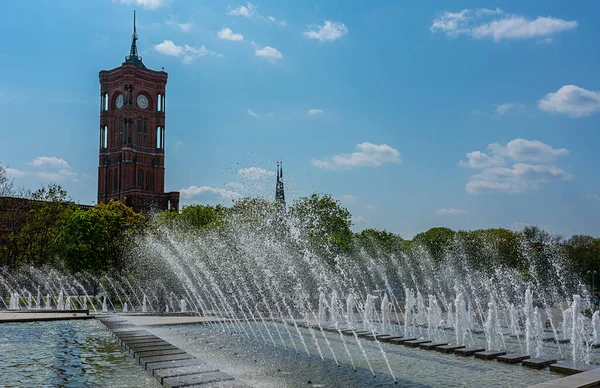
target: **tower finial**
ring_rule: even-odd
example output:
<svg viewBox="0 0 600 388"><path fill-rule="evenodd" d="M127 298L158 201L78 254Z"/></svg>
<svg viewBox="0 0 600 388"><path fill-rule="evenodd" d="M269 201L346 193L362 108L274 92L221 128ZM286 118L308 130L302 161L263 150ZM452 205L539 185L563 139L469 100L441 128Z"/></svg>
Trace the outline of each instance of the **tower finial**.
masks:
<svg viewBox="0 0 600 388"><path fill-rule="evenodd" d="M136 42L138 38L136 28L136 12L134 9L134 18L132 42L130 52L130 57L138 57L137 47L137 43Z"/></svg>

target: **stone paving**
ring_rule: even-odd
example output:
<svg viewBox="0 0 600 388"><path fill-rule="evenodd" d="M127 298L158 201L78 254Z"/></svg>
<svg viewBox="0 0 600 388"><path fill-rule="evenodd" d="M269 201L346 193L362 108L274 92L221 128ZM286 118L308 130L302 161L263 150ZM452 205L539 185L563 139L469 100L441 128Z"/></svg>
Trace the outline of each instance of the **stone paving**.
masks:
<svg viewBox="0 0 600 388"><path fill-rule="evenodd" d="M144 316L104 316L98 318L112 333L120 344L140 365L157 379L159 383L168 388L189 387L250 387L243 383L235 380L232 376L220 371L217 367L192 355L147 331L138 329L137 324L146 325L167 325L206 322L207 318L181 316L177 317L161 316L152 317Z"/></svg>

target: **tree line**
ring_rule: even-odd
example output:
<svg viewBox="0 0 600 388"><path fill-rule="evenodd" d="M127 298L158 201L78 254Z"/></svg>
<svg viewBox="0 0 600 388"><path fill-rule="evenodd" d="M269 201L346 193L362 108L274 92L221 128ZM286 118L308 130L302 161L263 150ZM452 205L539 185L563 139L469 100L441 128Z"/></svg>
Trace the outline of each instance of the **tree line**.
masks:
<svg viewBox="0 0 600 388"><path fill-rule="evenodd" d="M71 201L66 191L56 184L45 185L35 191L15 190L5 168L0 165L0 218L5 229L0 231L0 267L17 267L21 265L50 266L71 272L103 273L109 271L130 271L135 269L131 255L135 252L137 237L147 233L222 233L224 238L236 228L249 228L255 233L268 231L314 252L333 267L337 256L360 257L357 252L366 252L372 255L413 254L418 250L426 252L434 264L443 262L450 256L461 255L471 268L482 271L492 271L499 266L516 269L526 276L529 272L542 273L553 270L549 264L555 255L562 255L567 266L563 271L569 271L587 285L591 285L593 273L600 270L600 239L584 235L575 235L567 239L546 232L534 226L528 227L519 232L501 228L456 231L438 226L420 234L409 240L391 232L367 229L357 233L352 232L351 213L329 194L316 194L298 199L288 208L279 203L260 199L245 198L237 201L231 206L190 205L177 212L164 211L148 219L117 200L91 207L80 207ZM14 198L24 198L28 201L14 202ZM294 238L289 237L292 229L296 234Z"/></svg>

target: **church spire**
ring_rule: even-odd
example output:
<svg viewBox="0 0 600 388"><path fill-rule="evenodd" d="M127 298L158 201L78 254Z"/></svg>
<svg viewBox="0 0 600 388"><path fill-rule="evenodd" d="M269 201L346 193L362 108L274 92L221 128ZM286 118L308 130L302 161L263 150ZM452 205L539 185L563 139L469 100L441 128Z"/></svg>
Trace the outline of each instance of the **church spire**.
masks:
<svg viewBox="0 0 600 388"><path fill-rule="evenodd" d="M136 27L136 12L134 9L134 17L133 28L132 41L129 56L125 58L127 62L135 63L134 64L139 67L146 68L142 62L142 58L138 55L137 44L138 37Z"/></svg>
<svg viewBox="0 0 600 388"><path fill-rule="evenodd" d="M276 181L276 186L275 199L276 201L285 205L285 197L284 188L283 175L282 162L278 160L277 164Z"/></svg>

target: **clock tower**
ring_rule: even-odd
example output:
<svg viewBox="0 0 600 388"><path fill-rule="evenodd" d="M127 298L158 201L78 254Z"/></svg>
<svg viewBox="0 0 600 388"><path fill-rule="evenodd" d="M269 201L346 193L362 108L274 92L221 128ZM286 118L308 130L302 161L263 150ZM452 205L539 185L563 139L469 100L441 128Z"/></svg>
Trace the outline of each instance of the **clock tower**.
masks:
<svg viewBox="0 0 600 388"><path fill-rule="evenodd" d="M177 211L179 207L179 192L164 192L165 161L165 119L167 72L147 69L137 51L137 37L134 12L134 26L130 52L121 66L111 70L104 70L99 72L100 90L100 122L99 135L100 141L98 179L98 203L119 200L139 212L146 212L165 210Z"/></svg>

